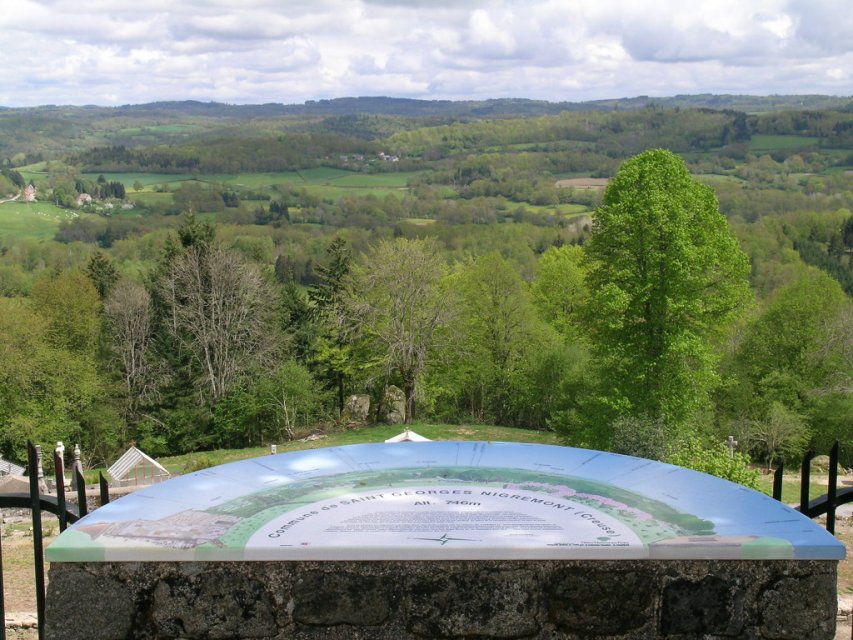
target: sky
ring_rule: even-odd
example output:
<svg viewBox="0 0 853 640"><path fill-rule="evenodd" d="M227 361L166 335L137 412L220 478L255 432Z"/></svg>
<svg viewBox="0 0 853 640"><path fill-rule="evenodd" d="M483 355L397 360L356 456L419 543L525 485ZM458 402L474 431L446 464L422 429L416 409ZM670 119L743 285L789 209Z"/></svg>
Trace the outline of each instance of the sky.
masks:
<svg viewBox="0 0 853 640"><path fill-rule="evenodd" d="M236 104L297 103L315 99L355 96L385 96L427 99L480 99L510 97L565 101L703 93L852 95L853 91L853 12L847 0L87 0L0 0L0 105L14 107L48 104L115 105L188 99Z"/></svg>

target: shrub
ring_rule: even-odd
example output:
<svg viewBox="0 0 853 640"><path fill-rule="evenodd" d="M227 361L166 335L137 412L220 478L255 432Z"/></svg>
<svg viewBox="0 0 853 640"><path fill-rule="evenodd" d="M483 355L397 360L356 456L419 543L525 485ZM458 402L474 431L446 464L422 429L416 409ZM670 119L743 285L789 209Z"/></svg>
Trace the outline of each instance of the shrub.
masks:
<svg viewBox="0 0 853 640"><path fill-rule="evenodd" d="M183 473L189 473L209 468L215 466L217 464L213 457L208 454L199 454L188 459L183 468Z"/></svg>
<svg viewBox="0 0 853 640"><path fill-rule="evenodd" d="M690 439L681 443L676 452L666 458L669 463L706 473L738 483L754 489L758 488L759 471L750 467L750 457L742 453L736 453L732 456L725 443L718 443L705 448L697 439Z"/></svg>
<svg viewBox="0 0 853 640"><path fill-rule="evenodd" d="M617 453L655 460L665 460L673 451L671 431L661 418L656 419L629 417L621 417L615 421L612 427L612 441L611 450Z"/></svg>

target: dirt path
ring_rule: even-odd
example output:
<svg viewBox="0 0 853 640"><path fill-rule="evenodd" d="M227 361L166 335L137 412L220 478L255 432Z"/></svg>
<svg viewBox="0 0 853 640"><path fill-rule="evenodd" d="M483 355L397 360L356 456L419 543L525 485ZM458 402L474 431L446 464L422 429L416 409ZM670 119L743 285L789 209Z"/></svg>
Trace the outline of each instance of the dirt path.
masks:
<svg viewBox="0 0 853 640"><path fill-rule="evenodd" d="M14 197L2 200L0 200L0 204L2 204L18 200L20 196L20 194L18 194L14 196Z"/></svg>
<svg viewBox="0 0 853 640"><path fill-rule="evenodd" d="M28 535L17 534L2 538L2 550L5 612L36 611L35 584L33 569L33 554L32 537ZM45 548L53 538L45 538Z"/></svg>

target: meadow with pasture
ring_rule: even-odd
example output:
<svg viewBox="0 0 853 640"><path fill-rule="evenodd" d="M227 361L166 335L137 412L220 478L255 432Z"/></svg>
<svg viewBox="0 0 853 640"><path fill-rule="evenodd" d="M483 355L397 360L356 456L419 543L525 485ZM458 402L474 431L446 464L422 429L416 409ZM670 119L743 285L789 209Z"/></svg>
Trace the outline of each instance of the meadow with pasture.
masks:
<svg viewBox="0 0 853 640"><path fill-rule="evenodd" d="M86 218L91 215L59 207L51 203L42 201L27 203L14 201L0 203L0 238L30 238L44 240L52 240L55 236L61 222L74 220L82 217Z"/></svg>

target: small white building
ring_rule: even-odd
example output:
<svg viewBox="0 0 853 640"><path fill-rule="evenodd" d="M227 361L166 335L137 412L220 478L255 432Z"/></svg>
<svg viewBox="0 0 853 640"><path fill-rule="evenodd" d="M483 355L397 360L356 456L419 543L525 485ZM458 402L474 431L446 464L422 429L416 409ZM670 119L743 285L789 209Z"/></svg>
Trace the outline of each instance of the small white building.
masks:
<svg viewBox="0 0 853 640"><path fill-rule="evenodd" d="M0 476L7 475L16 475L21 476L25 473L25 468L4 459L0 456Z"/></svg>
<svg viewBox="0 0 853 640"><path fill-rule="evenodd" d="M170 473L154 459L135 447L130 447L113 465L109 467L108 472L113 481L112 485L121 487L132 486L145 486L165 480L170 477Z"/></svg>

